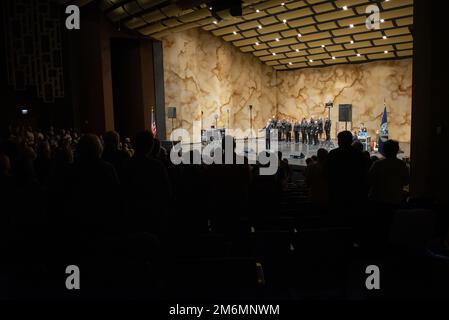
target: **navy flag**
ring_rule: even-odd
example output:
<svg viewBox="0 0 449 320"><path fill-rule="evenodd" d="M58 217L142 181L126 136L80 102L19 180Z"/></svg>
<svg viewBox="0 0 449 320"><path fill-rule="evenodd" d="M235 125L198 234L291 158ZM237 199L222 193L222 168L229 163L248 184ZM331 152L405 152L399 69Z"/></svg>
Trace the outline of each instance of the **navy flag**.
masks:
<svg viewBox="0 0 449 320"><path fill-rule="evenodd" d="M388 139L388 128L387 109L386 103L384 100L384 110L381 122L379 133L378 142L378 152L382 154L383 154L383 145Z"/></svg>

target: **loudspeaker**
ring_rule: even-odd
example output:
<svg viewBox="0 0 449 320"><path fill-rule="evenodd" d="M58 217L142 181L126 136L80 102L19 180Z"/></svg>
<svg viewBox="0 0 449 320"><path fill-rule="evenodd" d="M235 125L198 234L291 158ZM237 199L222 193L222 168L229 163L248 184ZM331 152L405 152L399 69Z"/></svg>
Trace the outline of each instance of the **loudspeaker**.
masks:
<svg viewBox="0 0 449 320"><path fill-rule="evenodd" d="M168 118L171 119L176 119L176 107L169 107L167 111L168 115Z"/></svg>
<svg viewBox="0 0 449 320"><path fill-rule="evenodd" d="M350 104L340 104L339 107L339 122L352 122L352 105Z"/></svg>

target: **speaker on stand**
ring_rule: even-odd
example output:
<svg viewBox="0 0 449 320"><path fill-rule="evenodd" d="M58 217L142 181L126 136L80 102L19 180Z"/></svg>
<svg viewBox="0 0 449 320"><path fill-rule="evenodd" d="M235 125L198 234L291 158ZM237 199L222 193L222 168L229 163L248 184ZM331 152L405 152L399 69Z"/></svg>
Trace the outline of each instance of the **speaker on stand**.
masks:
<svg viewBox="0 0 449 320"><path fill-rule="evenodd" d="M345 122L345 129L347 132L347 126L348 122L352 122L352 105L350 104L340 104L339 107L339 122Z"/></svg>

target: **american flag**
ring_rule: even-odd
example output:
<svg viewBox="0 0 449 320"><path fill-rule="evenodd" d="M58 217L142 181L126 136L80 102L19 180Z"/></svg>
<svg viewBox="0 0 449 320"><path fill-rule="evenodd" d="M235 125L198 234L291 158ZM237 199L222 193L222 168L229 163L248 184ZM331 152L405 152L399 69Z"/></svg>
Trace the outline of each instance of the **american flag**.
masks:
<svg viewBox="0 0 449 320"><path fill-rule="evenodd" d="M151 131L154 137L158 136L157 135L157 128L155 115L154 110L154 108L152 108L151 118L152 120L151 127Z"/></svg>

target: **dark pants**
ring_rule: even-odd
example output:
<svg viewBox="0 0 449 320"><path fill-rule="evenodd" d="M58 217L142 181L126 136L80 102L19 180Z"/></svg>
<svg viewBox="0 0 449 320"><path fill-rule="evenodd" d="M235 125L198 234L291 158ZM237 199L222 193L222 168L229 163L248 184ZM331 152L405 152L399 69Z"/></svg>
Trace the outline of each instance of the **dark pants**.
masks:
<svg viewBox="0 0 449 320"><path fill-rule="evenodd" d="M318 134L315 134L313 138L314 138L314 145L318 145L319 143L319 141Z"/></svg>
<svg viewBox="0 0 449 320"><path fill-rule="evenodd" d="M326 136L326 141L330 141L330 131L325 130L327 131L325 132Z"/></svg>
<svg viewBox="0 0 449 320"><path fill-rule="evenodd" d="M299 143L299 132L295 131L294 135L295 137L295 142L296 144Z"/></svg>
<svg viewBox="0 0 449 320"><path fill-rule="evenodd" d="M307 144L307 135L304 131L302 134L302 142L303 144Z"/></svg>
<svg viewBox="0 0 449 320"><path fill-rule="evenodd" d="M291 132L287 132L286 135L286 142L290 143L291 141Z"/></svg>
<svg viewBox="0 0 449 320"><path fill-rule="evenodd" d="M271 143L269 133L266 137L266 150L270 150L271 148Z"/></svg>
<svg viewBox="0 0 449 320"><path fill-rule="evenodd" d="M308 135L308 141L311 146L313 143L313 136L310 132Z"/></svg>

